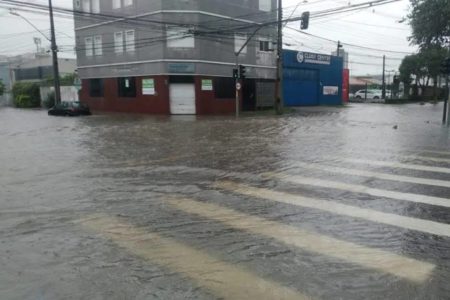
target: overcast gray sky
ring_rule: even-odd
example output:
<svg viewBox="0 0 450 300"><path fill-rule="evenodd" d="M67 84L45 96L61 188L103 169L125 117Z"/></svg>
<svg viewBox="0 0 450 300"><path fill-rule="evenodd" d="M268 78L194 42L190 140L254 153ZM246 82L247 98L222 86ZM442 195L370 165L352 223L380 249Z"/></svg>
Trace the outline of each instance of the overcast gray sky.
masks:
<svg viewBox="0 0 450 300"><path fill-rule="evenodd" d="M382 69L382 54L387 55L387 70L397 70L403 56L417 50L410 46L407 38L411 33L408 24L397 22L407 15L408 11L409 1L403 0L402 1L382 6L373 7L368 9L329 16L321 19L311 19L310 27L306 32L331 40L366 47L365 48L346 45L345 49L350 53L350 68L353 75L380 74ZM32 27L19 17L10 15L8 11L0 8L0 38L1 44L0 55L13 55L35 51L33 37L39 37L39 35ZM285 27L284 42L287 48L327 54L336 49L336 43L317 38L309 37ZM285 17L289 16L296 5L301 3L293 16L298 16L304 11L308 10L312 12L359 3L367 2L367 0L350 1L338 0L310 0L306 3L302 0L284 0ZM69 50L74 46L74 38L73 21L69 18L57 18L56 26L58 43L64 51L61 55L67 57L75 57ZM41 15L21 13L41 30L48 32L49 28L48 17ZM72 8L72 0L54 0L54 6ZM47 0L30 0L29 2L47 4ZM299 29L299 23L291 23L287 26ZM371 50L367 48L383 49L388 51ZM48 42L43 40L43 46L48 46Z"/></svg>

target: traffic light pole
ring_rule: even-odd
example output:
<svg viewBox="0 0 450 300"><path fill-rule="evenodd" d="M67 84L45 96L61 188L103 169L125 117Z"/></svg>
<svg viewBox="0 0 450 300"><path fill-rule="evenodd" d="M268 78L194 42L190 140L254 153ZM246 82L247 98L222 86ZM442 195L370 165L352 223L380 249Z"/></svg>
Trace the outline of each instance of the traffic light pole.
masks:
<svg viewBox="0 0 450 300"><path fill-rule="evenodd" d="M235 98L235 111L236 117L239 117L240 108L240 104L239 97L240 96L239 92L240 88L238 88L242 74L240 74L239 61L239 56L240 54L243 50L262 27L258 27L249 37L239 50L235 53L235 58L236 56L235 63L235 67L237 71L238 69L238 75L236 79L235 80L236 88L235 86L236 91Z"/></svg>

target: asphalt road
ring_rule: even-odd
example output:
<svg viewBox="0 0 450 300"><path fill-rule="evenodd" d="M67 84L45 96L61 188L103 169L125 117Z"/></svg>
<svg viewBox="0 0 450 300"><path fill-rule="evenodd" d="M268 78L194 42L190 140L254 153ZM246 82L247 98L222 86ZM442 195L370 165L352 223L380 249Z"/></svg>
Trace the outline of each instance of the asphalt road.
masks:
<svg viewBox="0 0 450 300"><path fill-rule="evenodd" d="M0 299L311 299L450 299L450 131L440 124L442 106L433 104L392 106L373 104L356 104L343 108L307 108L286 116L220 117L164 117L117 115L100 115L83 118L51 118L43 111L0 109Z"/></svg>

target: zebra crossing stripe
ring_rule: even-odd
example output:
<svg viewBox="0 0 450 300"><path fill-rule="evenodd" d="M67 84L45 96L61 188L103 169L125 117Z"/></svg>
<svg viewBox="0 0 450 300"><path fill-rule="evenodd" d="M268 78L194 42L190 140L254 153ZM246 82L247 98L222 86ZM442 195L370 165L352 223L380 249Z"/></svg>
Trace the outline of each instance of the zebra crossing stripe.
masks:
<svg viewBox="0 0 450 300"><path fill-rule="evenodd" d="M395 162L377 161L370 160L356 159L345 159L345 161L358 164L365 164L383 167L398 168L399 168L422 171L433 172L443 173L450 174L450 168L437 167L420 165L414 164L399 163Z"/></svg>
<svg viewBox="0 0 450 300"><path fill-rule="evenodd" d="M226 190L248 196L303 207L321 210L334 214L357 218L398 227L432 234L441 236L450 237L450 225L427 220L420 219L366 209L348 205L332 201L305 197L284 192L274 191L268 189L255 187L230 181L220 181L213 185L221 189Z"/></svg>
<svg viewBox="0 0 450 300"><path fill-rule="evenodd" d="M393 199L438 206L446 207L450 207L450 199L423 195L420 194L406 193L386 190L368 187L363 185L350 184L333 181L295 175L290 175L283 173L265 173L263 177L279 179L280 180L296 184L307 185L326 188L335 189L357 193L365 194L373 196Z"/></svg>
<svg viewBox="0 0 450 300"><path fill-rule="evenodd" d="M259 217L253 216L213 204L196 201L186 198L170 198L165 201L175 208L190 214L194 214L209 219L220 222L228 226L255 234L265 236L295 247L311 252L332 257L368 268L397 276L415 282L423 282L430 276L435 266L429 263L402 256L386 251L367 247L353 243L344 241L291 226L282 224ZM231 187L228 183L227 187Z"/></svg>
<svg viewBox="0 0 450 300"><path fill-rule="evenodd" d="M418 184L450 188L450 181L433 179L429 179L420 177L414 177L398 175L369 171L354 169L339 167L307 163L297 161L293 161L291 165L292 166L300 167L306 169L324 171L334 173L356 176L375 178L385 180L395 181Z"/></svg>
<svg viewBox="0 0 450 300"><path fill-rule="evenodd" d="M156 233L139 228L125 222L121 219L104 215L96 215L76 222L86 228L100 234L104 237L110 239L118 245L135 255L167 268L191 279L199 286L211 291L220 299L258 299L269 300L276 299L295 300L305 300L311 298L297 291L256 275L239 267L227 263L215 258L204 252L169 238L163 237Z"/></svg>

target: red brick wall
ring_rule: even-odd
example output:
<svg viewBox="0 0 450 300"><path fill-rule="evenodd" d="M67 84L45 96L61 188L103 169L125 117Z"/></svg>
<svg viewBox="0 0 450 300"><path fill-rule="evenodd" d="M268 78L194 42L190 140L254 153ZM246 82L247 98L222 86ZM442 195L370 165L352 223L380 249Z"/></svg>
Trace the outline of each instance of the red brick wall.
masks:
<svg viewBox="0 0 450 300"><path fill-rule="evenodd" d="M168 90L166 83L168 79L167 76L151 76L147 77L136 77L136 98L124 98L118 97L118 87L117 78L112 78L104 79L104 97L89 97L89 80L82 80L81 101L89 105L92 111L120 112L129 113L160 114L170 114L170 106ZM153 78L155 82L156 95L142 95L142 78Z"/></svg>
<svg viewBox="0 0 450 300"><path fill-rule="evenodd" d="M104 79L104 97L90 97L89 92L89 80L82 80L82 89L80 93L80 99L90 107L93 112L99 111L110 112L136 113L151 114L170 114L169 76L149 76L145 77L136 77L136 98L124 98L118 97L118 91L117 78L110 78ZM235 99L216 99L213 91L201 91L201 79L210 79L214 80L214 78L202 77L195 77L196 101L196 109L198 115L216 114L230 114L235 112ZM142 95L142 78L153 78L155 82L156 95Z"/></svg>
<svg viewBox="0 0 450 300"><path fill-rule="evenodd" d="M214 91L202 91L201 84L202 79L210 79L214 81L214 77L195 77L196 93L196 106L197 114L201 115L216 114L230 114L235 112L235 99L216 99Z"/></svg>

